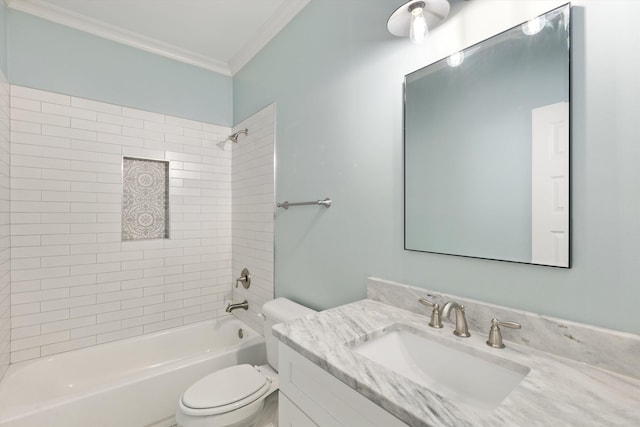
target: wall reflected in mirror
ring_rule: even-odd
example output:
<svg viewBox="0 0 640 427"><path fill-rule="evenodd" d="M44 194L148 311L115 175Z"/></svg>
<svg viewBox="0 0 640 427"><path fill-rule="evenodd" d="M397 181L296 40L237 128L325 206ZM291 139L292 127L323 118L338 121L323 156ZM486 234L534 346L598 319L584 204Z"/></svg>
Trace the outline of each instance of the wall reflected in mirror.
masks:
<svg viewBox="0 0 640 427"><path fill-rule="evenodd" d="M566 5L407 75L405 79L405 159L405 249L569 268L569 108L570 6Z"/></svg>

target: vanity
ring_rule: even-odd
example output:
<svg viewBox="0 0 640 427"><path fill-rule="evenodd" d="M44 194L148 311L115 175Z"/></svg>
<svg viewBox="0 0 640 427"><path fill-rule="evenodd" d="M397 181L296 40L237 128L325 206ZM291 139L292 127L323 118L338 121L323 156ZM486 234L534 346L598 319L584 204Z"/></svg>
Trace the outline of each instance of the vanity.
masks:
<svg viewBox="0 0 640 427"><path fill-rule="evenodd" d="M285 426L586 426L640 426L640 367L638 363L640 340L638 336L574 323L377 279L368 279L368 298L273 327L280 342L280 425ZM431 310L418 302L421 297L443 304L454 299L464 305L471 337L462 338L453 334L454 323L443 318L443 329L429 327ZM503 330L505 348L494 348L486 345L492 317L521 322L522 330Z"/></svg>

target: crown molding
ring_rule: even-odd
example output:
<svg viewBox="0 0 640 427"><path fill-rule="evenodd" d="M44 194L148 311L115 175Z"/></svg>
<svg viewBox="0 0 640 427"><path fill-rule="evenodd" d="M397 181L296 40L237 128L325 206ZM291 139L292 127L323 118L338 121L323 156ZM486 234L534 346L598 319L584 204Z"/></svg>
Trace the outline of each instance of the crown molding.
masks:
<svg viewBox="0 0 640 427"><path fill-rule="evenodd" d="M34 15L53 22L105 38L123 44L212 71L228 76L232 75L229 67L225 62L214 60L203 55L180 48L112 25L65 9L39 0L5 0L10 8Z"/></svg>
<svg viewBox="0 0 640 427"><path fill-rule="evenodd" d="M276 11L272 16L258 31L247 44L240 49L240 51L229 60L228 66L232 75L236 74L290 22L311 0L286 0Z"/></svg>

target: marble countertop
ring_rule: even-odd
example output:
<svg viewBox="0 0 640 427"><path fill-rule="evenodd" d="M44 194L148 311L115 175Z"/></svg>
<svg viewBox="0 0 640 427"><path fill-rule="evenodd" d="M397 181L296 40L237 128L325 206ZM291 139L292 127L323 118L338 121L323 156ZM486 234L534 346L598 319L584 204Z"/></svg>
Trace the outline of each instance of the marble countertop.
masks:
<svg viewBox="0 0 640 427"><path fill-rule="evenodd" d="M636 426L640 425L640 380L625 376L507 341L505 349L494 349L485 345L486 331L471 331L472 337L460 338L452 335L453 325L446 321L442 329L428 328L429 317L371 300L362 300L275 326L273 330L279 340L411 426ZM352 351L348 344L365 340L370 335L396 324L402 324L428 335L436 335L441 339L449 339L483 352L527 366L531 371L494 411L479 411L442 397L428 389Z"/></svg>

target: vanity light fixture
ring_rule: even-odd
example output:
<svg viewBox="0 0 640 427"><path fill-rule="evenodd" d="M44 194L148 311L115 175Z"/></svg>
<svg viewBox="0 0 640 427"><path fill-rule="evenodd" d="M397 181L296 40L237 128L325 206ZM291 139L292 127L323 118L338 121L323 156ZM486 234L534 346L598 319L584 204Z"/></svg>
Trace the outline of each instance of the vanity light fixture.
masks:
<svg viewBox="0 0 640 427"><path fill-rule="evenodd" d="M399 37L409 37L413 43L421 43L427 36L430 30L442 22L449 15L450 7L448 0L431 0L417 1L413 0L404 4L396 10L390 17L387 23L387 28L390 33Z"/></svg>
<svg viewBox="0 0 640 427"><path fill-rule="evenodd" d="M546 19L544 15L541 15L527 22L522 24L522 30L524 34L532 36L538 33L545 27L546 23Z"/></svg>
<svg viewBox="0 0 640 427"><path fill-rule="evenodd" d="M421 43L426 37L429 31L423 11L424 11L425 3L422 1L418 1L409 5L408 9L411 15L410 26L410 40L415 43Z"/></svg>

